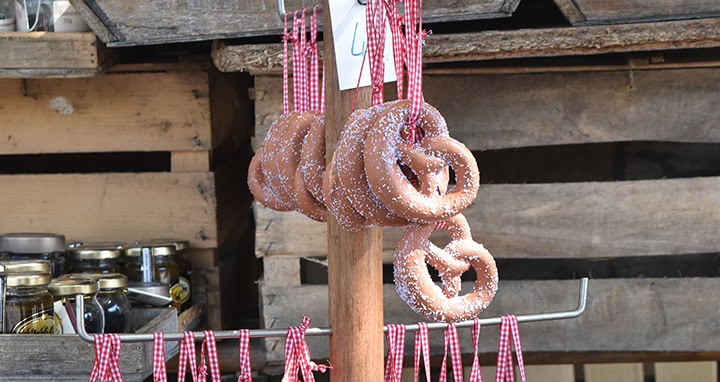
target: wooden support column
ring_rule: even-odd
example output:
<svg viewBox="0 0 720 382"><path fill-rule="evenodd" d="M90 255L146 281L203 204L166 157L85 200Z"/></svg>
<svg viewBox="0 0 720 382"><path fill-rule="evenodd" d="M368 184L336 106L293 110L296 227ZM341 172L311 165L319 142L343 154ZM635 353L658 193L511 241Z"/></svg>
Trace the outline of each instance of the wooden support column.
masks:
<svg viewBox="0 0 720 382"><path fill-rule="evenodd" d="M354 233L346 232L328 213L328 226L329 318L333 333L330 339L331 381L339 382L379 381L383 379L383 334L382 231L378 226ZM333 43L325 43L324 48L326 75L326 92L326 156L329 161L351 110L355 90L339 91ZM333 41L328 0L323 0L324 41ZM356 109L370 107L371 88L362 88L357 96Z"/></svg>

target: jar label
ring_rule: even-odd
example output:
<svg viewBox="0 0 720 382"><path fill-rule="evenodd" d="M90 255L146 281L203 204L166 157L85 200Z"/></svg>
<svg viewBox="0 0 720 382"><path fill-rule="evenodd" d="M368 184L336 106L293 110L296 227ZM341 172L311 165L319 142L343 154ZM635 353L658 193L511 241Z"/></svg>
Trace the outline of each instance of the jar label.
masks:
<svg viewBox="0 0 720 382"><path fill-rule="evenodd" d="M14 326L11 333L18 334L57 334L55 317L52 309L48 309L34 314L24 319Z"/></svg>
<svg viewBox="0 0 720 382"><path fill-rule="evenodd" d="M181 305L187 301L190 297L191 293L191 289L189 281L185 278L179 277L178 283L174 284L170 289L170 294L176 304Z"/></svg>

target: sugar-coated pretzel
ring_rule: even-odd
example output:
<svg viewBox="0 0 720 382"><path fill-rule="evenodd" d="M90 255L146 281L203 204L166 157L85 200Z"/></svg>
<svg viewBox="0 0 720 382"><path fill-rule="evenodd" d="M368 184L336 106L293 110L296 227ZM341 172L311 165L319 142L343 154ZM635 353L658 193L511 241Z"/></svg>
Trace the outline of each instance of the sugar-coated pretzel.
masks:
<svg viewBox="0 0 720 382"><path fill-rule="evenodd" d="M366 218L358 213L352 206L347 197L346 191L339 183L335 167L337 156L337 150L333 155L331 160L328 164L324 175L323 184L323 190L327 208L333 215L341 226L348 231L355 232L370 226L370 224Z"/></svg>
<svg viewBox="0 0 720 382"><path fill-rule="evenodd" d="M307 112L303 113L299 113L293 118L288 118L279 140L273 142L276 156L269 160L270 173L264 174L271 179L271 185L282 200L290 201L295 208L297 203L294 186L295 170L296 170L300 159L302 148L302 142L313 121L315 116L315 112Z"/></svg>
<svg viewBox="0 0 720 382"><path fill-rule="evenodd" d="M302 173L304 182L307 189L317 201L324 205L323 182L324 173L326 168L325 139L325 119L323 114L317 114L303 142L301 159L299 164L299 168Z"/></svg>
<svg viewBox="0 0 720 382"><path fill-rule="evenodd" d="M391 211L412 221L431 222L446 219L459 213L475 199L479 185L479 173L475 159L470 151L461 143L451 138L446 134L426 134L421 142L427 153L440 159L452 167L456 175L457 185L451 192L442 195L426 196L418 192L406 179L397 163L399 158L398 144L402 138L401 132L407 121L409 110L405 105L397 105L386 110L369 133L365 143L364 154L365 168L371 189L381 202ZM432 132L433 129L425 128L423 118L419 121L421 130ZM417 172L423 169L412 169ZM423 115L427 112L424 107Z"/></svg>
<svg viewBox="0 0 720 382"><path fill-rule="evenodd" d="M498 275L495 261L491 255L483 246L472 239L467 221L461 213L447 220L446 228L453 240L443 249L435 247L429 240L430 234L437 228L436 224L413 224L408 227L396 249L394 257L394 280L398 294L415 312L429 319L436 321L452 322L470 319L485 309L494 297L498 283ZM474 268L477 276L473 290L464 295L458 295L461 275L468 269L468 264ZM433 282L426 266L426 261L430 262L439 272L443 281L443 289Z"/></svg>
<svg viewBox="0 0 720 382"><path fill-rule="evenodd" d="M308 189L305 183L302 171L298 168L295 175L294 185L296 196L298 210L307 216L319 222L326 222L327 211L326 207L313 196Z"/></svg>
<svg viewBox="0 0 720 382"><path fill-rule="evenodd" d="M248 184L251 192L257 201L270 208L279 211L290 211L294 209L291 206L284 204L273 190L266 183L260 164L263 153L263 147L253 157L249 166L248 175Z"/></svg>
<svg viewBox="0 0 720 382"><path fill-rule="evenodd" d="M297 207L293 196L281 192L282 182L278 175L277 164L277 159L282 153L283 147L282 140L285 132L289 124L298 118L303 113L294 112L280 116L271 126L266 135L260 160L261 169L267 186L276 194L282 205L294 210Z"/></svg>

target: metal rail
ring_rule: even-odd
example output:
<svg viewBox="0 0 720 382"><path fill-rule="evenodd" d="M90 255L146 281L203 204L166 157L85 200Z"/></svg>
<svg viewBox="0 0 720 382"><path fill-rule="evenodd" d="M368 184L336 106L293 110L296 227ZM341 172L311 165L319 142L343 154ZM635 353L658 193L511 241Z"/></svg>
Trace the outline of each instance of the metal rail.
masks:
<svg viewBox="0 0 720 382"><path fill-rule="evenodd" d="M517 316L518 322L523 323L578 318L585 310L587 302L588 284L588 278L581 278L580 283L580 288L577 307L573 310L557 312L530 314ZM87 333L84 323L84 301L82 295L78 295L76 299L76 319L78 334L81 339L91 344L94 340L93 335ZM250 331L250 338L286 337L288 329L258 329ZM120 338L123 343L153 342L153 333L148 334L121 334ZM305 331L305 336L329 336L333 333L331 328L310 328ZM215 331L216 339L236 339L240 336L238 330L230 331ZM169 332L165 334L165 341L180 341L184 339L182 332ZM480 319L480 324L486 326L499 325L502 317ZM447 328L448 324L444 323L428 323L428 330L441 330ZM473 327L474 322L470 320L456 323L457 328ZM417 324L406 325L407 332L413 332L419 329ZM201 332L193 332L196 341L203 340L205 335Z"/></svg>

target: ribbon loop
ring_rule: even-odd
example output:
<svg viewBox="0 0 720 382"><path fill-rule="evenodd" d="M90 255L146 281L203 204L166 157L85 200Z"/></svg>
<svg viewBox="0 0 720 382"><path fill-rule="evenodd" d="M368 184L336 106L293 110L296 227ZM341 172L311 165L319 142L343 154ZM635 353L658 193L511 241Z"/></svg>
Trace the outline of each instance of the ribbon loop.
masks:
<svg viewBox="0 0 720 382"><path fill-rule="evenodd" d="M415 334L414 361L414 382L418 382L420 362L420 358L422 355L425 371L426 381L430 381L430 359L429 332L427 323L423 322L418 323L419 329Z"/></svg>
<svg viewBox="0 0 720 382"><path fill-rule="evenodd" d="M185 381L186 366L189 364L193 382L199 382L198 376L194 334L191 332L183 332L184 340L180 343L178 369L178 381Z"/></svg>
<svg viewBox="0 0 720 382"><path fill-rule="evenodd" d="M313 370L323 373L332 366L328 365L318 365L311 360L309 349L305 341L305 332L309 326L311 321L309 317L304 316L300 326L289 327L285 342L285 368L282 382L299 382L298 368L302 374L304 382L314 382Z"/></svg>
<svg viewBox="0 0 720 382"><path fill-rule="evenodd" d="M441 366L440 375L440 382L445 382L447 377L447 365L448 345L450 348L450 353L452 365L453 377L454 381L464 381L461 353L460 350L460 345L456 326L454 323L450 323L444 332L445 348L445 352Z"/></svg>
<svg viewBox="0 0 720 382"><path fill-rule="evenodd" d="M498 343L498 356L496 382L505 382L510 381L514 382L514 374L512 358L511 343L511 335L514 345L522 382L526 381L520 336L518 325L517 317L513 315L506 315L501 317L500 335Z"/></svg>
<svg viewBox="0 0 720 382"><path fill-rule="evenodd" d="M240 330L239 339L239 349L240 371L240 375L238 378L238 382L252 382L252 372L250 358L250 330L244 329Z"/></svg>
<svg viewBox="0 0 720 382"><path fill-rule="evenodd" d="M478 356L478 350L480 327L481 327L479 319L476 316L474 319L474 324L471 331L472 340L474 348L474 354L473 363L468 382L482 382L481 370L480 368Z"/></svg>
<svg viewBox="0 0 720 382"><path fill-rule="evenodd" d="M165 362L164 335L165 334L161 332L157 332L153 334L154 339L153 344L153 382L168 382Z"/></svg>
<svg viewBox="0 0 720 382"><path fill-rule="evenodd" d="M401 382L405 338L406 334L406 329L405 325L397 324L388 324L387 340L388 344L388 353L384 378L384 382Z"/></svg>
<svg viewBox="0 0 720 382"><path fill-rule="evenodd" d="M213 382L221 382L221 374L220 374L218 357L216 339L214 332L210 330L204 330L204 339L201 348L201 362L199 374L200 381L205 382L208 368L205 363L205 352L207 349L208 358L208 362L210 370L210 374Z"/></svg>
<svg viewBox="0 0 720 382"><path fill-rule="evenodd" d="M111 382L123 382L122 374L119 368L119 361L122 344L119 335L115 334L103 334L99 335L95 335L95 354L96 358L91 371L89 382L94 382L99 379L102 382L110 381Z"/></svg>

